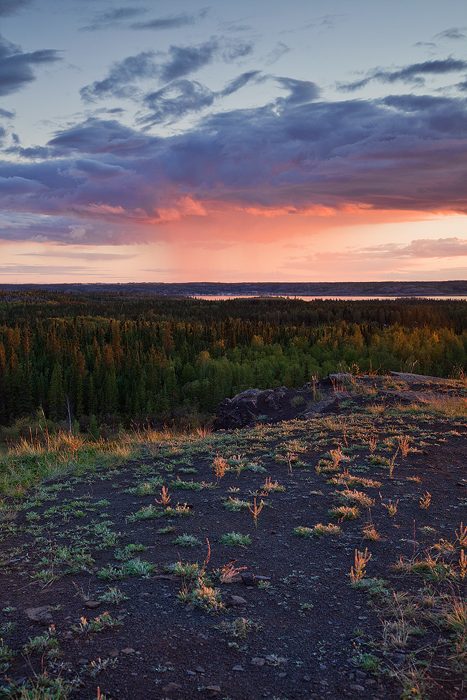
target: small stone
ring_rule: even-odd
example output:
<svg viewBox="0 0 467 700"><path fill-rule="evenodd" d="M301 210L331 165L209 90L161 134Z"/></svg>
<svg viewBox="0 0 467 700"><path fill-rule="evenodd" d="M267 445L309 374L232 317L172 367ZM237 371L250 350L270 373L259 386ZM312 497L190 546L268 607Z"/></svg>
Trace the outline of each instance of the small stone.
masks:
<svg viewBox="0 0 467 700"><path fill-rule="evenodd" d="M358 680L363 680L367 678L367 674L366 673L356 669L355 676Z"/></svg>
<svg viewBox="0 0 467 700"><path fill-rule="evenodd" d="M119 653L118 650L119 649L113 649L109 652L109 656L113 657L117 657Z"/></svg>
<svg viewBox="0 0 467 700"><path fill-rule="evenodd" d="M233 606L247 605L247 602L243 597L235 595L231 595L230 598L230 604Z"/></svg>
<svg viewBox="0 0 467 700"><path fill-rule="evenodd" d="M251 664L255 666L260 667L264 666L266 662L266 659L261 657L255 657L251 659Z"/></svg>
<svg viewBox="0 0 467 700"><path fill-rule="evenodd" d="M378 682L376 680L372 679L368 679L366 680L365 681L365 685L370 686L370 685L374 685Z"/></svg>
<svg viewBox="0 0 467 700"><path fill-rule="evenodd" d="M278 672L278 677L281 678L285 678L287 676L287 672L280 672L279 674Z"/></svg>
<svg viewBox="0 0 467 700"><path fill-rule="evenodd" d="M94 609L100 606L101 604L101 602L96 600L87 600L86 602L85 600L84 606L87 608Z"/></svg>
<svg viewBox="0 0 467 700"><path fill-rule="evenodd" d="M86 658L80 658L77 660L77 664L80 665L85 665L89 663L89 660Z"/></svg>
<svg viewBox="0 0 467 700"><path fill-rule="evenodd" d="M238 671L242 672L244 670L242 666L241 665L237 665L232 668L233 671Z"/></svg>
<svg viewBox="0 0 467 700"><path fill-rule="evenodd" d="M129 647L121 650L121 653L128 654L134 654L135 652L136 651L132 648L130 648Z"/></svg>
<svg viewBox="0 0 467 700"><path fill-rule="evenodd" d="M63 639L72 639L73 637L73 633L70 631L66 631L68 632L63 633Z"/></svg>
<svg viewBox="0 0 467 700"><path fill-rule="evenodd" d="M256 585L256 578L252 573L246 572L242 574L241 573L242 580L245 585L253 586Z"/></svg>
<svg viewBox="0 0 467 700"><path fill-rule="evenodd" d="M25 611L27 616L30 620L44 624L49 624L53 620L52 616L49 611L53 608L49 605L45 605L34 608L29 608Z"/></svg>
<svg viewBox="0 0 467 700"><path fill-rule="evenodd" d="M212 685L206 687L206 690L208 690L216 693L221 692L221 687L218 685Z"/></svg>
<svg viewBox="0 0 467 700"><path fill-rule="evenodd" d="M196 673L195 672L190 670L186 670L186 674L190 676L196 676Z"/></svg>
<svg viewBox="0 0 467 700"><path fill-rule="evenodd" d="M182 686L179 684L174 682L170 682L165 686L161 689L165 692L168 692L182 689Z"/></svg>
<svg viewBox="0 0 467 700"><path fill-rule="evenodd" d="M311 677L308 675L304 675L303 677L303 681L308 682L312 681L311 680Z"/></svg>
<svg viewBox="0 0 467 700"><path fill-rule="evenodd" d="M357 684L352 684L348 687L350 687L350 689L360 692L362 692L366 689L361 685Z"/></svg>
<svg viewBox="0 0 467 700"><path fill-rule="evenodd" d="M198 665L195 670L196 670L197 673L205 673L205 668L200 665Z"/></svg>

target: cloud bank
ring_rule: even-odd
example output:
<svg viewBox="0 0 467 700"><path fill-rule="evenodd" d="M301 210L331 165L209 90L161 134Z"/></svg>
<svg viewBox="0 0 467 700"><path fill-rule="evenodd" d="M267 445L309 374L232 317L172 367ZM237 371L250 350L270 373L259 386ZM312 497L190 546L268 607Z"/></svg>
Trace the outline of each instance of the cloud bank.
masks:
<svg viewBox="0 0 467 700"><path fill-rule="evenodd" d="M6 216L30 216L29 229L0 226L0 237L11 239L43 236L48 240L102 244L155 240L173 222L240 212L254 216L305 215L335 216L342 212L377 210L433 213L452 212L467 214L467 108L465 100L445 97L396 95L374 100L317 101L317 87L312 83L279 78L280 84L290 95L262 107L212 114L187 133L164 138L120 124L117 120L91 118L56 133L34 162L0 162L0 206ZM210 102L211 95L194 82L178 83L181 108L189 100ZM155 111L170 98L177 104L177 96L163 95L165 102L158 105L159 94L153 94L151 108ZM245 73L239 84L249 79Z"/></svg>
<svg viewBox="0 0 467 700"><path fill-rule="evenodd" d="M39 65L51 63L61 60L60 52L55 50L46 49L24 53L19 46L12 44L0 35L0 96L8 95L19 90L27 84L35 80L34 68Z"/></svg>
<svg viewBox="0 0 467 700"><path fill-rule="evenodd" d="M467 61L451 58L441 60L432 60L421 63L412 64L392 71L386 69L376 68L369 71L363 79L348 83L337 83L338 90L351 92L364 87L373 81L387 84L391 84L399 81L416 86L423 86L425 83L425 76L443 75L455 72L459 72L467 69Z"/></svg>
<svg viewBox="0 0 467 700"><path fill-rule="evenodd" d="M32 0L0 0L0 16L7 16L11 15L15 13L21 9L31 4Z"/></svg>

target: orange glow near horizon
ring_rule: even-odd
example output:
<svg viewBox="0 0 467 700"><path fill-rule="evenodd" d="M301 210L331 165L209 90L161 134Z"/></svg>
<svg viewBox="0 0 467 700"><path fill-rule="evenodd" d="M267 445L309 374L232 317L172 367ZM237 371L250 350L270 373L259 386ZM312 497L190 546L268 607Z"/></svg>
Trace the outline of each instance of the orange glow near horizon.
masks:
<svg viewBox="0 0 467 700"><path fill-rule="evenodd" d="M467 259L461 254L449 258L449 248L439 253L440 244L432 255L422 247L423 257L413 254L399 255L397 246L405 246L412 241L429 241L459 240L459 246L464 241L466 217L459 215L428 215L418 212L370 210L338 211L332 216L281 214L269 217L230 207L226 213L219 212L200 215L193 212L163 225L152 226L143 225L144 237L140 236L141 224L126 225L128 243L121 245L67 245L37 241L1 243L0 283L20 283L116 281L174 282L199 281L349 281L409 279L461 279L467 276Z"/></svg>

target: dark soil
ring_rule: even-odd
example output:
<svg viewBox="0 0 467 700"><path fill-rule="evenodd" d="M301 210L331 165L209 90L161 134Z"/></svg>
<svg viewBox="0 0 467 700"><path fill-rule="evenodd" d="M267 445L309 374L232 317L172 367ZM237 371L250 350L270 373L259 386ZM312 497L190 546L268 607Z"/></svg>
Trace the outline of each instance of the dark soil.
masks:
<svg viewBox="0 0 467 700"><path fill-rule="evenodd" d="M373 555L366 565L366 578L385 579L391 597L392 591L466 597L466 583L458 564L461 548L455 545L461 522L467 523L467 429L460 408L404 406L404 397L383 392L418 391L448 399L465 394L463 386L397 377L354 380L340 376L333 384L316 387L324 397L335 389L347 392L329 414L281 422L277 407L268 416L263 405L255 427L200 437L168 437L138 458L117 469L76 474L48 481L21 501L16 518L1 521L0 638L17 655L6 664L0 680L0 697L14 697L13 689L46 671L48 676L76 682L69 698L89 700L102 694L114 700L215 697L236 700L256 698L399 698L404 688L399 678L412 667L419 673L421 694L405 694L406 698L426 697L440 700L467 699L466 667L453 665L453 656L462 660L462 650L439 621L405 611L405 622L422 628L402 646L383 644L383 622L394 618L378 597L351 587L349 576L356 550ZM336 473L377 480L381 486L348 485L374 499L372 507L360 507L360 517L339 523L343 534L306 538L294 533L295 528L336 523L327 513L347 485L328 483ZM164 568L179 561L200 563L222 595L223 609L212 613L178 600L178 593L193 584ZM189 515L134 520L130 516L160 500L160 486L148 496L127 492L161 475L172 499L169 505L187 504ZM410 559L441 556L434 545L444 540L455 544L440 558L453 573L442 580L390 569L400 556ZM97 575L106 566L122 569L126 561L114 556L132 544L148 548L128 555L156 566L148 576L126 575L119 580L104 580ZM61 654L58 659L47 658L47 652L24 652L27 641L45 633L53 623ZM124 624L97 632L77 632L81 617L92 620L106 612ZM256 523L248 508L232 513L223 505L231 498L264 504ZM219 543L220 537L232 532L250 536L251 544L242 548ZM222 624L244 618L251 628L244 637L222 631ZM231 561L240 571L236 582L221 584L216 575ZM118 605L98 600L112 586L129 596ZM230 468L217 483L213 465L216 455L226 459ZM185 489L170 484L176 480L212 483L215 488ZM201 544L184 548L172 541L183 533L195 536ZM382 539L365 540L363 528L372 522ZM411 449L405 457L397 450L399 436L408 436ZM330 451L340 448L344 456L333 474ZM266 495L263 487L267 478L286 488ZM85 561L59 549L65 545L92 557ZM92 663L99 660L108 664L94 678ZM373 673L366 655L371 654L382 666ZM425 509L419 501L428 492L432 499ZM392 518L386 506L391 501L398 509ZM169 526L175 529L163 535L158 531ZM90 601L100 602L96 608L87 607Z"/></svg>

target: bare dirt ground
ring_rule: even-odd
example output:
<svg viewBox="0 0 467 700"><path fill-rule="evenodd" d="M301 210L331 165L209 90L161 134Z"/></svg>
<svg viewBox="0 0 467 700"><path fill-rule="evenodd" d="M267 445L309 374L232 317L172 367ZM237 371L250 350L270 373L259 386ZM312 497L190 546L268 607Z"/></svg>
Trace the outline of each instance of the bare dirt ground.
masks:
<svg viewBox="0 0 467 700"><path fill-rule="evenodd" d="M69 474L43 482L27 492L3 497L0 510L0 697L45 700L220 698L238 700L257 698L352 698L467 700L467 605L465 601L467 568L467 416L464 384L400 375L354 379L341 375L326 384L284 392L281 406L268 412L257 395L258 412L247 428L192 436L168 434L150 440L139 455L120 465L80 469L78 460ZM317 403L338 393L340 397L316 414Z"/></svg>

